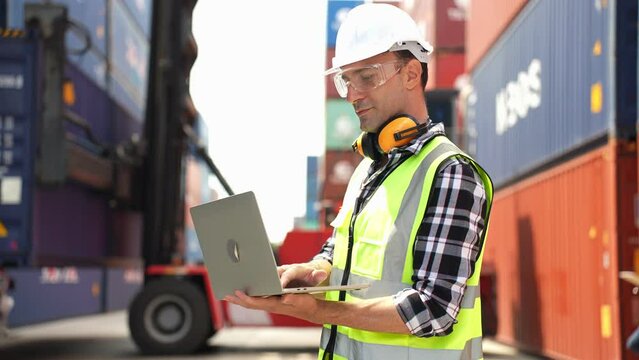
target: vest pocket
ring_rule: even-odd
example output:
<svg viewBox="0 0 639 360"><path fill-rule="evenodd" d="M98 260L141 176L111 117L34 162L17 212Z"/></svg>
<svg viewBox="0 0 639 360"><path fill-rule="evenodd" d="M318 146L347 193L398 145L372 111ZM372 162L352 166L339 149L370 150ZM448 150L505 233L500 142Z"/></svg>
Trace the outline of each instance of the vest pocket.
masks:
<svg viewBox="0 0 639 360"><path fill-rule="evenodd" d="M352 266L351 271L356 274L376 279L381 279L384 258L385 242L379 239L359 237L353 246L353 259L355 260Z"/></svg>

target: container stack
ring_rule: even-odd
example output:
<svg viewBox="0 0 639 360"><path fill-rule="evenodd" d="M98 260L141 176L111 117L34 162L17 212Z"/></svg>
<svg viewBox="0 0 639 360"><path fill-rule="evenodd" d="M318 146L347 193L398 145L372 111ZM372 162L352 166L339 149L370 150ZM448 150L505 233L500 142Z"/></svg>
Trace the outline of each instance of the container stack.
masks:
<svg viewBox="0 0 639 360"><path fill-rule="evenodd" d="M471 1L467 23L466 66L471 86L465 89L463 98L467 149L493 178L496 191L484 261L486 275L491 277L497 323L497 339L553 358L604 359L638 359L623 347L626 339L639 323L639 300L631 286L619 280L619 271L638 270L635 260L639 251L636 199L638 193L636 127L637 113L637 2L615 1L560 2L547 0L506 2L494 1Z"/></svg>
<svg viewBox="0 0 639 360"><path fill-rule="evenodd" d="M112 196L105 190L116 182L122 184L136 180L133 174L119 171L105 159L105 145L128 144L142 135L146 100L152 8L152 0L59 0L53 5L65 8L68 20L65 42L63 102L65 114L73 114L76 120L64 122L60 142L74 144L68 149L60 147L60 153L68 154L68 162L57 169L64 175L54 184L36 180L43 168L36 165L36 138L51 135L37 130L42 110L48 107L38 95L46 81L37 81L48 69L38 68L40 50L24 30L25 4L52 3L47 1L7 0L0 24L24 33L20 39L0 38L0 75L21 78L21 85L11 89L0 89L0 98L15 99L16 109L3 101L0 105L0 120L3 131L2 196L12 201L0 204L0 241L0 263L5 265L17 284L14 294L16 306L10 317L10 325L21 325L70 316L124 308L143 280L141 249L141 214L118 202L118 196L124 193L129 199L139 195L130 193L130 187L115 190L116 196Z"/></svg>
<svg viewBox="0 0 639 360"><path fill-rule="evenodd" d="M361 156L353 151L351 145L360 134L359 121L351 104L339 96L335 87L331 76L326 76L326 149L322 161L320 176L321 180L320 205L321 203L320 222L321 226L328 226L336 214L339 208L349 180L356 167L361 160ZM328 0L327 25L326 69L332 67L332 59L335 54L335 44L337 31L347 13L354 7L363 3L363 1L336 1Z"/></svg>
<svg viewBox="0 0 639 360"><path fill-rule="evenodd" d="M197 153L195 148L192 145L186 157L185 188L185 209L189 209L194 206L211 201L216 200L217 196L209 184L210 170L206 164L202 161ZM178 244L178 253L184 258L184 262L188 264L203 264L203 256L195 230L193 222L189 211L185 211L184 232L184 244ZM198 137L202 146L208 149L209 141L209 132L207 124L201 116L198 116L194 125Z"/></svg>

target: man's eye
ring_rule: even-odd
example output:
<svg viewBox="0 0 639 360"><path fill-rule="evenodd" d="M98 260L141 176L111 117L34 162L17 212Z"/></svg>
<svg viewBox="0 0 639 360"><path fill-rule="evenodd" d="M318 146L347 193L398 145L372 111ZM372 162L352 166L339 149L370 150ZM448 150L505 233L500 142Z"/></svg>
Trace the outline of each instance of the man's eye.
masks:
<svg viewBox="0 0 639 360"><path fill-rule="evenodd" d="M369 84L374 82L376 77L375 78L375 74L370 72L367 72L359 74L359 81L363 83Z"/></svg>

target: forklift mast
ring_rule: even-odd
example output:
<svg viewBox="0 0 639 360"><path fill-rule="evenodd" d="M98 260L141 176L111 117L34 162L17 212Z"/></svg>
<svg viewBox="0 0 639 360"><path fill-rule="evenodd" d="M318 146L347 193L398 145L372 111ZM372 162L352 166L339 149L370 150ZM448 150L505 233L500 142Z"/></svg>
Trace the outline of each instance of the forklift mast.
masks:
<svg viewBox="0 0 639 360"><path fill-rule="evenodd" d="M189 91L189 81L190 71L197 55L197 46L191 30L192 13L197 0L165 1L155 1L153 9L148 91L145 120L145 153L141 179L138 189L143 192L144 226L142 252L146 265L177 264L182 263L182 255L176 253L176 245L184 230L185 157L189 138L185 129L192 129L197 116Z"/></svg>

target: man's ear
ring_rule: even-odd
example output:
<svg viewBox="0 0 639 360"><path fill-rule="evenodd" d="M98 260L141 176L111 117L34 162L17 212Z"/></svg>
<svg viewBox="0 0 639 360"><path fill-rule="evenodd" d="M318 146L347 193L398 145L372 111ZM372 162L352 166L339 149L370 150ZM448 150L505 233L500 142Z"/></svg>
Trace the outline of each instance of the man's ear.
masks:
<svg viewBox="0 0 639 360"><path fill-rule="evenodd" d="M404 67L405 74L404 81L405 85L408 90L412 90L416 87L421 87L421 76L422 70L421 63L415 59L411 59Z"/></svg>

